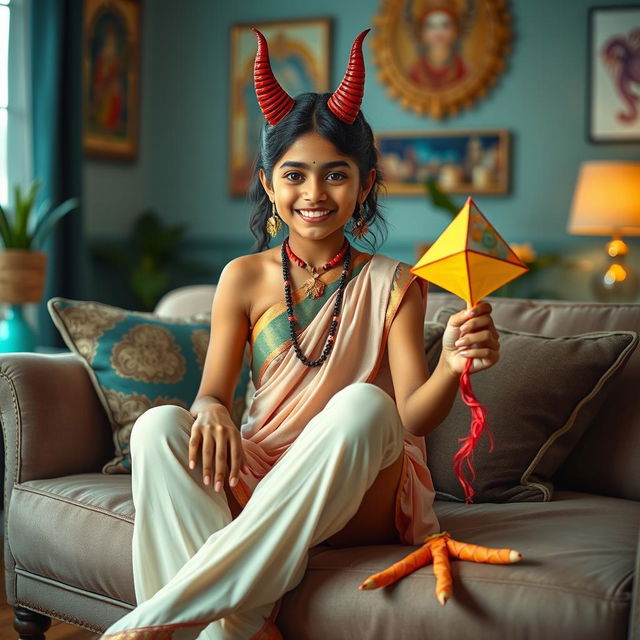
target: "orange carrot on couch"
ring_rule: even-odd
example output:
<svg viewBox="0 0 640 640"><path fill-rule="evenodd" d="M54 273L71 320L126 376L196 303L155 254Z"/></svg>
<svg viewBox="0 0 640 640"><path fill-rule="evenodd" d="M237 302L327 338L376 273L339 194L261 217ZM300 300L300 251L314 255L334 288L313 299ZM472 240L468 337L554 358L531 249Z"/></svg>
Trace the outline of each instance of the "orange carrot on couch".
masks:
<svg viewBox="0 0 640 640"><path fill-rule="evenodd" d="M453 585L447 545L447 534L436 534L426 539L427 543L431 548L433 555L433 570L436 581L435 589L436 597L443 606L452 595L453 591Z"/></svg>
<svg viewBox="0 0 640 640"><path fill-rule="evenodd" d="M431 549L426 545L424 545L384 570L369 577L359 586L359 590L371 590L383 587L393 583L419 568L428 565L432 560L432 554Z"/></svg>
<svg viewBox="0 0 640 640"><path fill-rule="evenodd" d="M518 562L522 558L522 554L512 549L498 549L476 545L470 543L460 542L448 537L446 543L450 555L457 559L480 563L501 564L506 564Z"/></svg>
<svg viewBox="0 0 640 640"><path fill-rule="evenodd" d="M433 562L436 584L435 591L438 600L443 606L453 594L453 587L450 564L450 557L462 560L495 564L508 564L518 562L523 555L512 549L497 549L454 540L446 531L428 536L425 540L425 544L401 560L380 572L369 576L358 588L362 590L371 590L383 587L393 583L421 567Z"/></svg>

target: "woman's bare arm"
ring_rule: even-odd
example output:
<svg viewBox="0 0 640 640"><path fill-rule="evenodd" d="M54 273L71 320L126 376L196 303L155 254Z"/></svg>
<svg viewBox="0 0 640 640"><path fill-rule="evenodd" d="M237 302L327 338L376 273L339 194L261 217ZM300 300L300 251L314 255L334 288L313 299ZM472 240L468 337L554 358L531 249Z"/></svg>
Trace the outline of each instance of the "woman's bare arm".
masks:
<svg viewBox="0 0 640 640"><path fill-rule="evenodd" d="M410 286L394 319L388 338L388 355L398 409L405 428L415 435L426 435L438 426L449 413L457 392L459 378L468 356L474 358L473 372L487 368L497 363L499 346L497 333L490 315L491 307L486 303L480 303L471 310L464 310L450 317L443 339L442 354L434 371L429 375L424 349L423 325L424 321L424 311L418 282L414 282Z"/></svg>
<svg viewBox="0 0 640 640"><path fill-rule="evenodd" d="M225 477L228 470L230 486L235 486L240 470L245 463L240 434L230 415L234 392L240 375L249 329L246 292L252 264L251 255L232 260L224 269L220 277L212 305L210 338L200 386L190 410L196 419L193 425L189 448L190 467L195 467L199 449L201 452L204 484L213 483L216 491L222 490Z"/></svg>

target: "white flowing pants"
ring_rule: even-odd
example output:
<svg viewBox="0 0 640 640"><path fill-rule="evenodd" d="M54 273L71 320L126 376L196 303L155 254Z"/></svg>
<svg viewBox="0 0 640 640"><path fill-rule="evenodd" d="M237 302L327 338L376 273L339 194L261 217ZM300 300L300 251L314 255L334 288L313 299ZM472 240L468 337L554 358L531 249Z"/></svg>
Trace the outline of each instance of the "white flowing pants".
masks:
<svg viewBox="0 0 640 640"><path fill-rule="evenodd" d="M133 541L133 567L137 607L110 627L105 634L159 626L178 639L248 640L262 627L277 600L301 581L307 564L308 550L341 530L356 513L367 489L372 485L380 470L394 463L403 450L403 428L393 399L383 391L369 383L355 383L338 392L314 418L260 482L242 512L233 521L225 494L203 484L200 464L193 471L188 468L188 445L193 416L175 405L149 409L135 424L131 440L133 497L136 511Z"/></svg>

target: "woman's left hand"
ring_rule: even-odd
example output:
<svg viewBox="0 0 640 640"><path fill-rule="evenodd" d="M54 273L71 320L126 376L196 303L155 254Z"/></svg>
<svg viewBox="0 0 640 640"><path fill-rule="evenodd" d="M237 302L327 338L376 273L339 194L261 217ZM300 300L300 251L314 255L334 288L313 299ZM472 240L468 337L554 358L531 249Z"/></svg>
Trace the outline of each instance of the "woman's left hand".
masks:
<svg viewBox="0 0 640 640"><path fill-rule="evenodd" d="M471 309L465 309L450 317L442 341L442 356L451 371L459 376L463 371L468 358L473 358L472 373L486 369L494 365L499 360L499 337L490 314L492 310L491 305L486 302L481 302Z"/></svg>

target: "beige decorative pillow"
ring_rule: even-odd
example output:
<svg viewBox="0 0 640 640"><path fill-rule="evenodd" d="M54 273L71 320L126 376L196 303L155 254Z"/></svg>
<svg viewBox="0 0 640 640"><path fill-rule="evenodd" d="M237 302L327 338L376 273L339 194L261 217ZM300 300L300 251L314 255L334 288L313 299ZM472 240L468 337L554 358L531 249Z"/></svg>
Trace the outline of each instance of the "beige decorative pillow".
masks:
<svg viewBox="0 0 640 640"><path fill-rule="evenodd" d="M546 501L551 499L553 489L551 478L585 432L604 400L610 383L623 367L638 343L638 334L626 331L599 332L559 338L552 338L499 328L501 347L500 360L494 367L470 376L476 398L488 408L488 425L495 439L494 451L488 452L488 437L483 437L474 456L476 502ZM464 494L453 469L453 458L460 445L459 439L469 434L470 411L458 396L448 417L427 438L428 463L439 498L464 501ZM433 365L440 352L432 354ZM438 319L444 319L448 312L440 313Z"/></svg>

